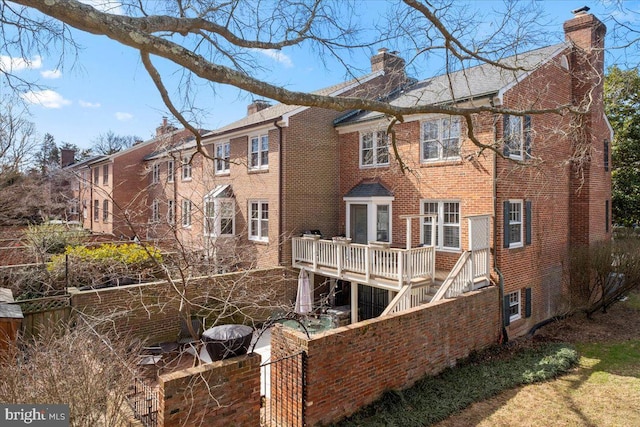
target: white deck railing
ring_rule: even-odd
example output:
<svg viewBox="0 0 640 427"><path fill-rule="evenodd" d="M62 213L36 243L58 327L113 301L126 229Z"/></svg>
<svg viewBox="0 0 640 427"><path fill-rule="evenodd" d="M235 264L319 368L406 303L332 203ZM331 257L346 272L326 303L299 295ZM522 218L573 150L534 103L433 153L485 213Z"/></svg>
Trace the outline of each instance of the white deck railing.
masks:
<svg viewBox="0 0 640 427"><path fill-rule="evenodd" d="M397 282L401 285L417 278L433 279L435 272L435 249L431 246L426 246L408 249L388 248L373 244L367 245L301 237L292 239L292 247L293 267L309 268L315 271L339 277L346 272L364 275L367 281L372 277L389 279Z"/></svg>

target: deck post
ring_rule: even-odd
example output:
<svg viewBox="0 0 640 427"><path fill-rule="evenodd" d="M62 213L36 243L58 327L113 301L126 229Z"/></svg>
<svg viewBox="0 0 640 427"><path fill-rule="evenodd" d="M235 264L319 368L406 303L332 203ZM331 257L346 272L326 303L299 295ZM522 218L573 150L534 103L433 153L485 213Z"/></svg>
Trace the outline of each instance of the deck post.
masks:
<svg viewBox="0 0 640 427"><path fill-rule="evenodd" d="M406 222L406 248L407 250L411 249L412 238L411 233L411 217L407 217L405 218Z"/></svg>
<svg viewBox="0 0 640 427"><path fill-rule="evenodd" d="M358 323L358 284L354 282L351 282L350 291L351 297L350 295L351 303L351 323Z"/></svg>
<svg viewBox="0 0 640 427"><path fill-rule="evenodd" d="M317 268L317 241L315 240L313 241L312 242L312 248L313 266L314 270L318 269Z"/></svg>

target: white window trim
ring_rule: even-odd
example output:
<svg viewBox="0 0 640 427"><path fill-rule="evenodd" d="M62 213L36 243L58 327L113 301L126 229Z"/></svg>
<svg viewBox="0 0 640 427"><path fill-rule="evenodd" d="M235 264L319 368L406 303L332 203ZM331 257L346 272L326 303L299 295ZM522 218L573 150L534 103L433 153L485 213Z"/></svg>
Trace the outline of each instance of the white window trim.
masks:
<svg viewBox="0 0 640 427"><path fill-rule="evenodd" d="M518 310L517 313L510 315L510 322L512 322L521 319L522 315L522 306L521 291L520 290L507 294L509 301L509 313L512 307L516 306ZM516 298L512 303L512 296Z"/></svg>
<svg viewBox="0 0 640 427"><path fill-rule="evenodd" d="M390 162L390 153L388 147L388 136L385 131L381 130L376 130L372 131L363 131L359 132L359 167L363 169L389 166ZM363 162L364 158L363 153L364 149L363 144L363 137L367 134L372 134L373 144L372 150L373 152L373 164L364 164ZM384 133L384 140L386 144L387 152L387 162L378 162L378 154L377 150L380 148L378 136L378 133Z"/></svg>
<svg viewBox="0 0 640 427"><path fill-rule="evenodd" d="M228 174L230 173L230 142L221 142L214 145L214 158L215 156L214 164L215 174L219 175ZM222 146L223 153L224 155L225 147L228 147L229 153L228 160L225 161L226 157L222 158L218 156L218 148ZM218 169L218 164L220 160L227 166L223 169Z"/></svg>
<svg viewBox="0 0 640 427"><path fill-rule="evenodd" d="M435 246L437 251L459 253L462 249L462 230L461 226L462 214L462 204L460 200L421 199L420 202L420 211L421 215L425 215L424 206L425 203L437 203L438 207L437 218L437 231L438 241ZM458 203L458 217L459 221L457 226L458 228L458 241L459 245L457 248L451 247L446 247L440 244L444 242L444 203ZM424 218L420 225L420 241L425 242L424 227ZM452 225L447 222L448 227Z"/></svg>
<svg viewBox="0 0 640 427"><path fill-rule="evenodd" d="M235 215L236 210L235 199L230 197L225 198L205 197L204 202L204 213L205 217L204 220L203 235L216 238L219 237L227 237L235 235L236 220ZM231 234L224 234L221 232L222 210L222 206L227 203L231 205L234 213L232 217L232 230ZM213 230L208 230L208 219L210 218L208 215L208 203L214 202L214 210L213 217L214 225Z"/></svg>
<svg viewBox="0 0 640 427"><path fill-rule="evenodd" d="M102 181L103 185L108 185L109 181L109 164L105 164L107 165L103 165L103 177Z"/></svg>
<svg viewBox="0 0 640 427"><path fill-rule="evenodd" d="M363 205L367 205L367 237L368 241L376 241L377 235L377 207L381 205L389 205L389 229L388 242L392 244L393 228L393 205L394 197L362 197L358 198L354 197L344 197L343 199L346 203L346 235L349 237L353 237L350 227L351 227L351 204Z"/></svg>
<svg viewBox="0 0 640 427"><path fill-rule="evenodd" d="M175 222L175 202L173 199L169 199L168 201L167 199L167 223L170 224L174 224Z"/></svg>
<svg viewBox="0 0 640 427"><path fill-rule="evenodd" d="M175 160L171 159L167 161L167 182L172 183L174 182L175 166Z"/></svg>
<svg viewBox="0 0 640 427"><path fill-rule="evenodd" d="M181 177L183 182L190 181L192 180L192 174L193 170L192 165L189 161L191 159L191 155L184 155L181 159ZM186 173L188 170L188 174Z"/></svg>
<svg viewBox="0 0 640 427"><path fill-rule="evenodd" d="M155 184L159 183L160 179L160 164L156 163L152 165L152 183Z"/></svg>
<svg viewBox="0 0 640 427"><path fill-rule="evenodd" d="M524 217L524 201L521 199L509 199L509 218L511 215L511 204L520 204L520 238L519 242L509 243L509 249L516 248L520 248L524 246L524 230L525 226ZM511 218L507 225L510 229L511 223ZM511 232L509 228L509 234L511 237Z"/></svg>
<svg viewBox="0 0 640 427"><path fill-rule="evenodd" d="M269 149L270 142L268 132L263 134L258 134L250 135L248 139L248 164L250 170L267 170L269 167L268 157ZM253 153L252 150L252 145L253 139L258 139L258 165L252 165L251 158ZM262 154L264 150L262 150L262 140L263 136L267 138L267 163L265 164L262 163Z"/></svg>
<svg viewBox="0 0 640 427"><path fill-rule="evenodd" d="M432 163L461 160L460 154L461 146L461 125L459 117L446 116L442 117L436 117L420 121L420 159L421 163ZM458 155L450 157L443 157L443 153L444 147L442 142L443 140L443 129L442 120L450 117L451 120L457 120L460 132L458 136ZM432 122L437 120L438 124L438 157L434 158L424 158L424 146L425 142L424 127L424 123Z"/></svg>
<svg viewBox="0 0 640 427"><path fill-rule="evenodd" d="M524 123L525 123L525 119L523 116L509 115L509 123L511 123L511 120L515 118L520 121L520 138L517 153L512 152L511 146L509 146L509 158L516 160L523 160L525 157L524 152L525 154L525 141L526 139ZM503 133L505 132L503 129Z"/></svg>
<svg viewBox="0 0 640 427"><path fill-rule="evenodd" d="M267 242L269 241L268 236L266 237L262 236L261 218L262 214L262 205L265 204L269 205L268 200L248 200L248 217L249 225L248 234L248 238L250 241ZM258 203L258 216L259 232L257 236L252 235L253 228L252 207L254 203ZM271 219L267 218L267 228L269 225L269 220Z"/></svg>
<svg viewBox="0 0 640 427"><path fill-rule="evenodd" d="M181 218L182 228L192 228L192 211L193 205L191 199L183 199L182 202Z"/></svg>
<svg viewBox="0 0 640 427"><path fill-rule="evenodd" d="M102 216L102 222L104 223L108 223L109 221L109 201L108 199L104 199L102 203L102 211L103 209ZM106 210L105 208L106 206Z"/></svg>
<svg viewBox="0 0 640 427"><path fill-rule="evenodd" d="M152 201L151 212L151 223L155 223L159 222L159 216L160 218L159 209L159 202L156 198Z"/></svg>

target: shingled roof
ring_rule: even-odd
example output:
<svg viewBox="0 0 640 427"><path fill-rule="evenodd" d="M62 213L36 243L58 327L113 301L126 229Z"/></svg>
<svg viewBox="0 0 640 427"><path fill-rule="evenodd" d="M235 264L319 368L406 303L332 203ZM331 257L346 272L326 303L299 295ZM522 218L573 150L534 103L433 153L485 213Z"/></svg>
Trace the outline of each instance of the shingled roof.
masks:
<svg viewBox="0 0 640 427"><path fill-rule="evenodd" d="M296 105L288 105L280 103L275 105L261 110L215 130L203 136L210 137L248 127L275 120L284 116L289 113L293 112L302 106ZM383 74L381 71L376 71L366 75L343 82L312 92L313 94L331 96L336 96L356 85L361 84L373 78Z"/></svg>
<svg viewBox="0 0 640 427"><path fill-rule="evenodd" d="M419 105L435 105L477 99L496 94L501 90L516 82L569 46L566 42L541 48L502 59L499 62L517 70L509 70L489 64L483 64L452 73L442 75L419 81L407 88L390 100L391 105L402 107L409 107ZM379 112L367 111L352 111L336 119L335 125L343 125L377 119L385 115Z"/></svg>

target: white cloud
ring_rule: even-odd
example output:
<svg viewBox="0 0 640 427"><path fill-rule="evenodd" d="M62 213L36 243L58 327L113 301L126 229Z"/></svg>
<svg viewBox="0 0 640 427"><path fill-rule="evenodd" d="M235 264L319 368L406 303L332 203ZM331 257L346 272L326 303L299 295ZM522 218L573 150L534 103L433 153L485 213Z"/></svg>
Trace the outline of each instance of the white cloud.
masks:
<svg viewBox="0 0 640 427"><path fill-rule="evenodd" d="M290 57L282 52L278 50L272 49L254 49L255 51L282 64L284 67L289 68L293 67L293 63Z"/></svg>
<svg viewBox="0 0 640 427"><path fill-rule="evenodd" d="M12 57L4 55L0 55L0 69L10 73L24 70L29 69L38 69L42 67L42 60L40 56L35 56L31 59L16 57Z"/></svg>
<svg viewBox="0 0 640 427"><path fill-rule="evenodd" d="M33 104L38 104L45 108L58 109L71 104L72 102L66 99L60 94L52 90L48 90L33 91L27 92L20 95L24 100Z"/></svg>
<svg viewBox="0 0 640 427"><path fill-rule="evenodd" d="M120 121L127 121L132 119L133 117L133 115L129 113L123 112L116 112L115 115L116 119Z"/></svg>
<svg viewBox="0 0 640 427"><path fill-rule="evenodd" d="M91 6L100 11L103 12L120 15L124 15L124 12L122 8L122 2L115 0L80 0L81 2Z"/></svg>
<svg viewBox="0 0 640 427"><path fill-rule="evenodd" d="M43 78L48 79L57 79L61 77L62 75L61 71L57 69L53 70L45 70L40 72Z"/></svg>
<svg viewBox="0 0 640 427"><path fill-rule="evenodd" d="M96 103L88 102L83 100L79 100L78 102L81 107L86 108L97 108L101 107L101 105L100 103Z"/></svg>

